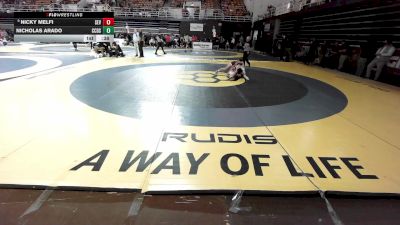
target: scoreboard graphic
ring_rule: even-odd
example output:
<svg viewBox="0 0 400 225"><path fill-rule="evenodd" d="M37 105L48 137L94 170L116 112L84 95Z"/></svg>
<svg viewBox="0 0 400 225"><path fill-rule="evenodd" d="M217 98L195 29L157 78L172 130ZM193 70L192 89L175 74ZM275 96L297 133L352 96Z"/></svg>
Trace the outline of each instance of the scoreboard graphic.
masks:
<svg viewBox="0 0 400 225"><path fill-rule="evenodd" d="M16 42L112 42L114 37L114 12L14 12L14 38Z"/></svg>

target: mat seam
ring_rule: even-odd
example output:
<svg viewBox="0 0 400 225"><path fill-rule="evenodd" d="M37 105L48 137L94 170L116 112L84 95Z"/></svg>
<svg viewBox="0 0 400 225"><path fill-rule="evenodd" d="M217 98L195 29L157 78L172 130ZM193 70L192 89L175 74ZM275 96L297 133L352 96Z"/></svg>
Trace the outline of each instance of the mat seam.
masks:
<svg viewBox="0 0 400 225"><path fill-rule="evenodd" d="M324 200L329 214L332 221L335 225L344 225L343 223L334 209L327 198L325 196L325 191L321 190L308 176L305 176L308 181L315 187L317 188L321 198L322 199ZM250 103L239 89L235 86L235 90L237 91L239 95L245 102L253 113L264 126L267 131L275 137L274 133L269 129L267 125L253 108ZM304 175L304 171L302 169L292 157L286 149L280 142L278 139L277 142L286 153L293 162L301 171Z"/></svg>
<svg viewBox="0 0 400 225"><path fill-rule="evenodd" d="M168 125L164 124L161 130L161 131L157 144L155 148L154 154L158 152L158 149L161 142L162 138L167 126ZM178 87L172 103L172 108L170 113L169 114L169 118L171 118L175 109L175 106L176 100L179 94L180 89L180 85L178 85ZM149 165L149 169L147 172L145 177L145 181L142 187L141 186L141 191L143 194L143 188L146 186L144 185L148 186L148 182L146 181L150 180L147 178L152 175L150 173L154 161ZM144 189L147 190L147 189L148 188Z"/></svg>

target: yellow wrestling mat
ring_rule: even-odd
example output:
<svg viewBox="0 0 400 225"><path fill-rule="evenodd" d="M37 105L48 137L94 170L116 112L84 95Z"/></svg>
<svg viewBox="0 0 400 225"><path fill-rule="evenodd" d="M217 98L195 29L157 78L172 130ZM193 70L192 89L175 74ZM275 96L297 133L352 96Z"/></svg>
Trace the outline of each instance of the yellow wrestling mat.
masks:
<svg viewBox="0 0 400 225"><path fill-rule="evenodd" d="M226 81L224 74L215 75L214 71L231 61L222 59L208 60L204 57L179 57L168 52L166 56L140 59L131 57L91 59L69 65L56 67L0 82L0 186L39 186L84 189L101 188L113 190L120 189L139 189L143 192L218 191L302 192L317 191L387 194L400 194L400 166L396 159L400 158L400 88L294 62L254 61L247 71L250 81ZM35 61L37 57L54 59L51 55L33 56L26 55L22 59ZM9 56L0 54L2 58L15 61L19 54ZM22 46L8 47L7 51L21 51ZM6 71L8 78L12 77L12 71Z"/></svg>

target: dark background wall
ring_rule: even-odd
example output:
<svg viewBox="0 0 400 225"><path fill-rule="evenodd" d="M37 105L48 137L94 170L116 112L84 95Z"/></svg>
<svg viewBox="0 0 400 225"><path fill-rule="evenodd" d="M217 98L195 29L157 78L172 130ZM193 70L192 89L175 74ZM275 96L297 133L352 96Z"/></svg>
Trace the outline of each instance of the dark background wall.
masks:
<svg viewBox="0 0 400 225"><path fill-rule="evenodd" d="M345 40L352 44L359 44L368 42L370 40L375 40L380 43L388 37L394 40L395 46L400 44L400 0L349 0L347 1L335 1L316 7L305 9L299 12L291 13L276 17L266 19L256 22L255 29L262 30L262 24L270 21L279 19L279 23L280 27L278 35L284 34L294 39L301 41L307 41L311 39L331 41L340 40ZM268 31L262 34L268 36ZM258 50L262 50L261 45Z"/></svg>
<svg viewBox="0 0 400 225"><path fill-rule="evenodd" d="M8 29L13 30L13 13L0 13L0 29Z"/></svg>
<svg viewBox="0 0 400 225"><path fill-rule="evenodd" d="M168 20L145 19L129 18L121 17L117 17L116 19L115 17L115 27L124 28L125 28L126 24L128 24L130 28L134 28L141 29L146 33L150 33L155 34L160 33L167 34L165 33L172 34L179 34L179 31L180 21Z"/></svg>
<svg viewBox="0 0 400 225"><path fill-rule="evenodd" d="M251 23L249 22L227 22L223 21L223 22L215 20L209 20L205 21L191 21L194 23L203 23L204 25L204 31L202 32L194 32L190 31L190 21L182 21L180 24L180 34L183 35L187 34L192 35L196 35L201 38L212 38L212 29L214 25L218 33L217 34L218 36L222 36L226 39L232 37L233 33L237 32L238 33L243 33L244 36L250 35L251 31Z"/></svg>
<svg viewBox="0 0 400 225"><path fill-rule="evenodd" d="M195 35L199 38L201 39L206 38L211 39L212 37L212 30L214 25L217 33L218 35L221 31L221 25L219 21L214 20L210 20L204 21L205 20L202 21L184 21L180 22L180 26L179 31L180 29L180 35L191 35L189 36ZM203 32L190 31L190 24L192 23L199 23L203 24Z"/></svg>
<svg viewBox="0 0 400 225"><path fill-rule="evenodd" d="M298 40L313 38L324 40L338 40L342 39L354 42L365 42L371 39L382 41L388 36L390 36L395 39L399 39L400 35L400 28L399 24L400 12L400 1L367 1L357 2L353 4L323 9L306 13L302 17L299 23L295 29L298 29Z"/></svg>
<svg viewBox="0 0 400 225"><path fill-rule="evenodd" d="M251 31L251 22L223 22L221 31L222 36L226 39L231 38L233 34L234 33L236 32L243 33L244 36L246 36L250 35Z"/></svg>
<svg viewBox="0 0 400 225"><path fill-rule="evenodd" d="M262 21L258 21L254 23L254 25L253 30L258 32L256 43L255 41L255 49L259 50L263 52L272 52L272 48L274 36L274 32L276 19L274 19L270 18ZM269 30L266 29L266 27L269 23Z"/></svg>

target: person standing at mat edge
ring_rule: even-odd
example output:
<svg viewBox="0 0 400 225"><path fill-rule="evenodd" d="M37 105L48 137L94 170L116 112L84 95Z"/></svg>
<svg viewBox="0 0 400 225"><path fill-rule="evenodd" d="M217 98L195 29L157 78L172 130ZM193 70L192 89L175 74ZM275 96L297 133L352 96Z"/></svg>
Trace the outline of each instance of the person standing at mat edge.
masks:
<svg viewBox="0 0 400 225"><path fill-rule="evenodd" d="M140 29L139 31L139 44L138 42L139 46L139 55L140 53L139 57L141 58L144 57L143 50L144 42L144 38L143 33Z"/></svg>
<svg viewBox="0 0 400 225"><path fill-rule="evenodd" d="M394 53L396 49L395 48L392 44L392 42L390 39L386 39L384 43L385 45L377 50L377 51L375 55L377 56L368 64L366 78L369 78L371 74L371 71L375 65L376 67L376 71L375 75L374 80L377 80L379 77L385 64L389 61L391 57Z"/></svg>
<svg viewBox="0 0 400 225"><path fill-rule="evenodd" d="M162 50L164 54L166 54L163 47L164 47L164 43L159 34L158 36L157 34L156 39L157 43L157 47L155 53L155 55L159 55L157 53L159 48L161 47Z"/></svg>
<svg viewBox="0 0 400 225"><path fill-rule="evenodd" d="M134 29L133 37L133 41L135 50L135 57L138 57L139 51L139 39L140 41L139 32L138 33L137 29Z"/></svg>
<svg viewBox="0 0 400 225"><path fill-rule="evenodd" d="M74 51L78 51L77 46L77 42L73 42Z"/></svg>
<svg viewBox="0 0 400 225"><path fill-rule="evenodd" d="M244 65L245 67L247 61L248 64L250 68L250 64L249 57L251 48L250 46L250 42L246 41L246 43L244 45L243 60Z"/></svg>

